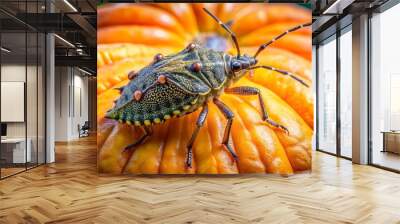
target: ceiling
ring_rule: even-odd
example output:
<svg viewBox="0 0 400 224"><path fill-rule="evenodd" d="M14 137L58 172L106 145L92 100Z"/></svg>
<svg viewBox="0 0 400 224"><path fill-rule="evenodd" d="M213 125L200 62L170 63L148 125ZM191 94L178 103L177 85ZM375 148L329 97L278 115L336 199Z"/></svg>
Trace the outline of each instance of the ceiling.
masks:
<svg viewBox="0 0 400 224"><path fill-rule="evenodd" d="M56 65L70 65L81 67L94 73L96 70L96 25L97 21L96 8L97 0L0 0L0 25L2 33L1 42L4 47L11 50L7 55L8 60L19 59L35 57L37 51L43 49L45 43L39 42L44 39L43 33L46 32L58 34L55 40ZM4 50L1 55L5 55Z"/></svg>
<svg viewBox="0 0 400 224"><path fill-rule="evenodd" d="M313 8L313 44L316 44L327 38L335 33L339 30L342 29L352 23L353 17L356 17L363 13L367 13L376 9L391 0L312 0Z"/></svg>

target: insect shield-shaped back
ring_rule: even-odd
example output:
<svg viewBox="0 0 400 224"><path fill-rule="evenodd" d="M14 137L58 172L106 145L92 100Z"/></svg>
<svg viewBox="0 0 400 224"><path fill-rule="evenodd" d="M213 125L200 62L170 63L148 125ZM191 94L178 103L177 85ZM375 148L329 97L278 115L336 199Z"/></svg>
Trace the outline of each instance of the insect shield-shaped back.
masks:
<svg viewBox="0 0 400 224"><path fill-rule="evenodd" d="M194 111L198 108L202 106L214 88L219 88L226 80L224 69L223 54L205 49L195 44L191 44L186 48L177 54L168 56L156 55L153 62L136 73L133 72L129 73L130 82L125 86L121 88L121 95L116 102L113 108L107 113L106 117L118 120L129 124L142 125L148 125L161 122L175 116L181 116ZM219 61L215 62L216 57Z"/></svg>

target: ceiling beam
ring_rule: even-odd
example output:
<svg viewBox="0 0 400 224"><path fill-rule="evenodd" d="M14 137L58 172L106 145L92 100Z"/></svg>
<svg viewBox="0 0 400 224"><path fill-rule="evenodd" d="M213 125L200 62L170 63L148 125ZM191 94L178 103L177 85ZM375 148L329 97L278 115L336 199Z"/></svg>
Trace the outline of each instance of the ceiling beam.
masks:
<svg viewBox="0 0 400 224"><path fill-rule="evenodd" d="M96 63L97 65L96 59L95 57L87 56L55 56L55 65L58 66L66 66L81 67L85 67L89 68L93 71L96 71Z"/></svg>

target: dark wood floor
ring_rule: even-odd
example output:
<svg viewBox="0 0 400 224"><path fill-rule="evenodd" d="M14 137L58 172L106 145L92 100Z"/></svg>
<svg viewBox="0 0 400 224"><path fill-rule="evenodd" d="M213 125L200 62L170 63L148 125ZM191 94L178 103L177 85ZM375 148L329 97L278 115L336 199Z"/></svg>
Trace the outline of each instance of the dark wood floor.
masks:
<svg viewBox="0 0 400 224"><path fill-rule="evenodd" d="M0 181L0 223L211 223L400 223L400 175L372 167L355 165L348 161L320 153L314 155L312 174L303 174L286 177L272 175L258 176L230 176L226 177L198 176L191 177L161 176L153 177L99 176L96 171L96 142L94 136L66 144L57 144L56 163L40 167L7 179Z"/></svg>

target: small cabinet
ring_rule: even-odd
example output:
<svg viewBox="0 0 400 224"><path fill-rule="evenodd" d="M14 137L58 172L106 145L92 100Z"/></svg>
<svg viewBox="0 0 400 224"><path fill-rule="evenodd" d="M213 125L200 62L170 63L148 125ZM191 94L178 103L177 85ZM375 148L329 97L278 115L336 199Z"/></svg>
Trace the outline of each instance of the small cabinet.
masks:
<svg viewBox="0 0 400 224"><path fill-rule="evenodd" d="M398 154L400 154L400 132L396 131L391 131L389 132L382 132L383 134L383 152L390 152Z"/></svg>

